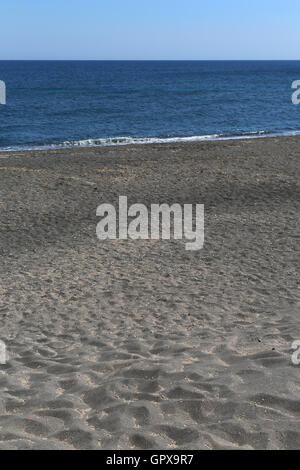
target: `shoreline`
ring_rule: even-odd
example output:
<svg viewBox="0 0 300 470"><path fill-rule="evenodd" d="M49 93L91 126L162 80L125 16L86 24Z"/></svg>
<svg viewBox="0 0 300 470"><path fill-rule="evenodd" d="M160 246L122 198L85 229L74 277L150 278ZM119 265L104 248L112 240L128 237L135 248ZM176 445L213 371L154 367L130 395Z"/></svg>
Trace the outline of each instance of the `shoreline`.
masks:
<svg viewBox="0 0 300 470"><path fill-rule="evenodd" d="M43 151L77 149L111 147L135 146L146 145L185 144L211 142L220 142L259 139L263 139L297 137L300 135L300 131L293 131L281 134L271 133L264 131L259 131L243 135L231 136L203 136L159 138L153 137L145 138L117 137L93 139L85 139L78 141L70 142L70 145L64 143L35 146L28 148L21 147L11 148L0 148L0 154L4 152L24 152ZM88 144L74 143L77 142L88 142L91 141L106 141L108 142L99 144L95 143ZM118 141L120 138L120 142L111 143L114 141Z"/></svg>

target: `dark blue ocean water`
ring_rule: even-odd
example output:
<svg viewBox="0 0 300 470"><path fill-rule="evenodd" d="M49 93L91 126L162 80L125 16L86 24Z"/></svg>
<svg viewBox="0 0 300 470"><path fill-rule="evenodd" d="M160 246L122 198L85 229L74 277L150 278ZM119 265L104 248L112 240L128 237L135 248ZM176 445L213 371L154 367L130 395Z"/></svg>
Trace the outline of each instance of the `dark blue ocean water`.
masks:
<svg viewBox="0 0 300 470"><path fill-rule="evenodd" d="M292 90L291 85L294 80L300 80L300 61L102 61L0 61L0 80L6 81L7 93L7 105L0 105L0 148L28 148L57 145L86 145L151 141L161 139L195 138L200 140L210 138L266 135L271 134L286 134L300 131L300 106L293 105L291 101Z"/></svg>

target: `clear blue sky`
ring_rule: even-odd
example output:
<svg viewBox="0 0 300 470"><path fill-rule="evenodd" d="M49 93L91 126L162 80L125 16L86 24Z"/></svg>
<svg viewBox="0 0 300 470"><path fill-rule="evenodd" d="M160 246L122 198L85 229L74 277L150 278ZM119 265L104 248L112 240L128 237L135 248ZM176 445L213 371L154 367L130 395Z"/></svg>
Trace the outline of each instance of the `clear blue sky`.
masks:
<svg viewBox="0 0 300 470"><path fill-rule="evenodd" d="M300 59L300 0L122 0L7 0L0 3L0 59Z"/></svg>

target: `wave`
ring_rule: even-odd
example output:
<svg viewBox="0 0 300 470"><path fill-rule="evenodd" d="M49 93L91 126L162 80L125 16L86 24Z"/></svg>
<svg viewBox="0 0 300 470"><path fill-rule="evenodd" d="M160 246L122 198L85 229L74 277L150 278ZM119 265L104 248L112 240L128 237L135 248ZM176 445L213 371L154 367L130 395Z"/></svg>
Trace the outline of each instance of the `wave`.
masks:
<svg viewBox="0 0 300 470"><path fill-rule="evenodd" d="M227 140L248 139L267 137L286 136L299 135L300 131L292 131L272 132L268 130L260 130L255 131L232 133L212 134L206 135L192 136L156 137L132 137L126 136L84 139L78 140L70 140L59 143L35 145L20 145L12 147L0 147L0 151L44 150L49 149L71 148L82 147L112 146L121 145L146 144L175 143Z"/></svg>
<svg viewBox="0 0 300 470"><path fill-rule="evenodd" d="M58 144L59 147L72 147L103 146L119 145L140 144L168 143L189 142L194 142L210 140L219 140L243 138L250 138L256 136L260 136L269 134L269 131L253 131L253 132L233 134L213 134L196 136L174 137L124 137L126 136L104 138L67 141Z"/></svg>

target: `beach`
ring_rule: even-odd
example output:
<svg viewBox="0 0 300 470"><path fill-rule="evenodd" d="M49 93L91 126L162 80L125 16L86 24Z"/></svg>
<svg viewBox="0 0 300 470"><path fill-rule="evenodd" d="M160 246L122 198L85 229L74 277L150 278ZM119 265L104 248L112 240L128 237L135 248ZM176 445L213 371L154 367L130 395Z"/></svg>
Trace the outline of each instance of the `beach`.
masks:
<svg viewBox="0 0 300 470"><path fill-rule="evenodd" d="M300 338L299 244L300 224L299 150L300 136L202 142L135 145L0 152L0 303L1 321L0 338L7 345L8 361L0 367L0 449L300 449L300 367L292 363L292 343ZM98 240L96 234L96 208L103 203L117 204L120 195L127 196L129 203L205 204L205 242L202 251L186 251L184 240Z"/></svg>

